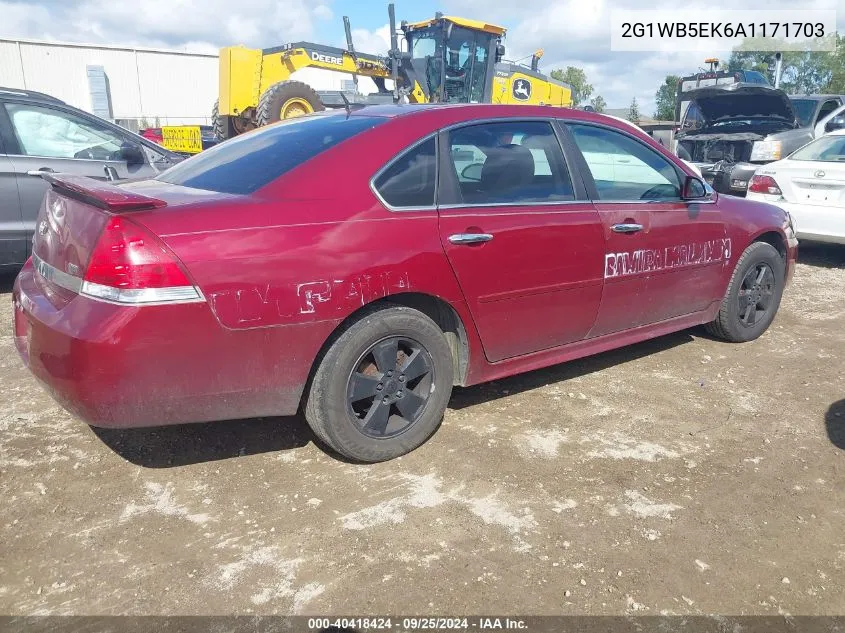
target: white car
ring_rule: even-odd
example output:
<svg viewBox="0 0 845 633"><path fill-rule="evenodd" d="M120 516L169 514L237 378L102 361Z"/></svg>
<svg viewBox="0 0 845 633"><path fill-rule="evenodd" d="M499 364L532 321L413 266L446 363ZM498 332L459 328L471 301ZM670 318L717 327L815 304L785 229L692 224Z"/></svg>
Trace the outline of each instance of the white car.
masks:
<svg viewBox="0 0 845 633"><path fill-rule="evenodd" d="M700 178L703 178L702 174L700 170L696 165L691 162L686 160L679 157L680 160L689 168ZM624 123L637 130L642 131L642 129L638 126L632 122L622 118L611 115L604 115Z"/></svg>
<svg viewBox="0 0 845 633"><path fill-rule="evenodd" d="M814 140L782 160L770 163L757 169L748 186L747 198L768 202L783 208L791 215L794 229L799 239L845 244L845 130L837 130Z"/></svg>

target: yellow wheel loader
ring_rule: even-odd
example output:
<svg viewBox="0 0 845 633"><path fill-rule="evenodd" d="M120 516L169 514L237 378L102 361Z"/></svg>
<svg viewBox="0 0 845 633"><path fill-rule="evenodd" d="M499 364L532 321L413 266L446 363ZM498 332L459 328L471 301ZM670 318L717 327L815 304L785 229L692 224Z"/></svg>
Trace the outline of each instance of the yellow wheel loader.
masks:
<svg viewBox="0 0 845 633"><path fill-rule="evenodd" d="M505 61L503 41L506 29L492 24L437 13L433 19L413 23L401 22L404 46L400 48L395 21L394 4L388 6L392 47L386 56L356 52L352 41L349 20L344 17L347 45L344 49L306 42L298 42L261 50L238 46L222 48L220 52L219 99L213 110L213 125L218 138L225 139L259 126L329 108L376 103L471 103L526 104L567 107L572 105L572 87L540 73L537 66L543 51L534 53L530 66ZM290 79L293 73L304 68L318 68L350 74L357 86L358 76L371 77L378 91L363 98L355 92L317 91L302 82ZM392 79L393 89L388 91L385 83Z"/></svg>

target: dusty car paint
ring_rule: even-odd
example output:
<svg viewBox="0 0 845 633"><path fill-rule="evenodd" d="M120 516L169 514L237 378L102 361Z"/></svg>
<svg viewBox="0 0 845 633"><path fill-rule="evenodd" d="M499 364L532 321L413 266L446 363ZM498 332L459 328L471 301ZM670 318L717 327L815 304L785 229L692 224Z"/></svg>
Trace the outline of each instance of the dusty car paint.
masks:
<svg viewBox="0 0 845 633"><path fill-rule="evenodd" d="M350 116L389 116L390 121L357 136L304 163L250 195L222 195L154 181L125 185L124 190L167 202L167 207L133 212L127 219L158 237L176 257L201 294L202 301L172 305L118 306L75 294L53 284L28 263L14 285L16 344L27 365L61 403L87 422L101 426L140 426L295 413L314 363L335 331L364 307L387 297L399 302L437 301L454 319L462 359L454 382L469 385L603 351L713 320L737 259L749 243L762 236L783 248L789 275L794 265L795 243L786 234L785 214L777 207L714 195L709 200L625 203L589 199L582 182L577 200L559 205L494 208L464 207L402 211L387 210L370 188L370 180L390 159L420 139L451 126L487 119L523 117L592 123L623 131L667 157L683 174L694 175L685 164L647 136L597 114L539 107L480 106L450 107L373 107ZM92 207L79 199L64 200L67 237L55 254L41 243L43 260L64 271L69 263L83 266L105 223L92 218ZM662 270L642 266L622 275L607 275L607 257L646 249L665 253ZM487 244L459 247L445 239L452 233L481 229L498 237ZM635 236L613 233L612 224L638 221L645 229ZM583 166L576 159L568 166L579 183Z"/></svg>

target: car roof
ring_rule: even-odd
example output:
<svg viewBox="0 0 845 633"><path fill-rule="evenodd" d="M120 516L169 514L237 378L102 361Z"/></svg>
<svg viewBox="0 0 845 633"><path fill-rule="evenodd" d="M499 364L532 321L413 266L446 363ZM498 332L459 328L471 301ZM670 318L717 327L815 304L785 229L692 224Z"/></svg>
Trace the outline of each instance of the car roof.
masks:
<svg viewBox="0 0 845 633"><path fill-rule="evenodd" d="M728 94L732 93L755 92L759 91L759 95L769 93L773 94L783 92L782 90L768 84L764 84L749 82L736 82L731 84L718 84L710 86L701 86L687 90L683 93L690 99L695 99L698 94L708 94L723 93Z"/></svg>
<svg viewBox="0 0 845 633"><path fill-rule="evenodd" d="M460 123L477 119L518 118L566 118L607 123L613 121L615 126L619 127L614 117L572 108L533 105L477 104L383 104L363 107L352 111L349 116L371 116L391 118L421 118L437 113L447 112L452 123Z"/></svg>
<svg viewBox="0 0 845 633"><path fill-rule="evenodd" d="M838 98L841 99L845 98L845 96L841 95L833 94L813 94L811 95L790 95L789 98L795 100L799 99L808 100L818 101Z"/></svg>
<svg viewBox="0 0 845 633"><path fill-rule="evenodd" d="M20 89L4 87L0 86L0 96L7 96L20 98L24 98L36 101L64 104L64 102L59 99L44 93L30 90Z"/></svg>
<svg viewBox="0 0 845 633"><path fill-rule="evenodd" d="M34 91L10 88L0 87L0 98L6 96L18 99L24 99L36 103L58 105L62 105L65 109L76 112L88 117L93 117L101 121L105 124L119 129L124 133L128 134L143 145L154 149L159 152L163 152L175 156L177 154L146 139L140 133L142 130L135 132L94 114L73 106L61 100L46 94Z"/></svg>

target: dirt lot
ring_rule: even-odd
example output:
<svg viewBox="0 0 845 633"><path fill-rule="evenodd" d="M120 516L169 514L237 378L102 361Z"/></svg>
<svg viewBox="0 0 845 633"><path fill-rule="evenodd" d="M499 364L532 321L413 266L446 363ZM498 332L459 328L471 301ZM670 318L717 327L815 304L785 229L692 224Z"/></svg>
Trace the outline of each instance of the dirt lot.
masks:
<svg viewBox="0 0 845 633"><path fill-rule="evenodd" d="M590 614L845 614L845 248L807 247L774 326L758 342L739 346L716 342L697 330L522 376L456 392L441 430L421 450L394 462L373 466L346 464L323 452L301 419L274 419L127 432L92 430L54 404L21 365L11 339L10 279L0 285L0 614L217 614L238 613L453 614L457 613Z"/></svg>

